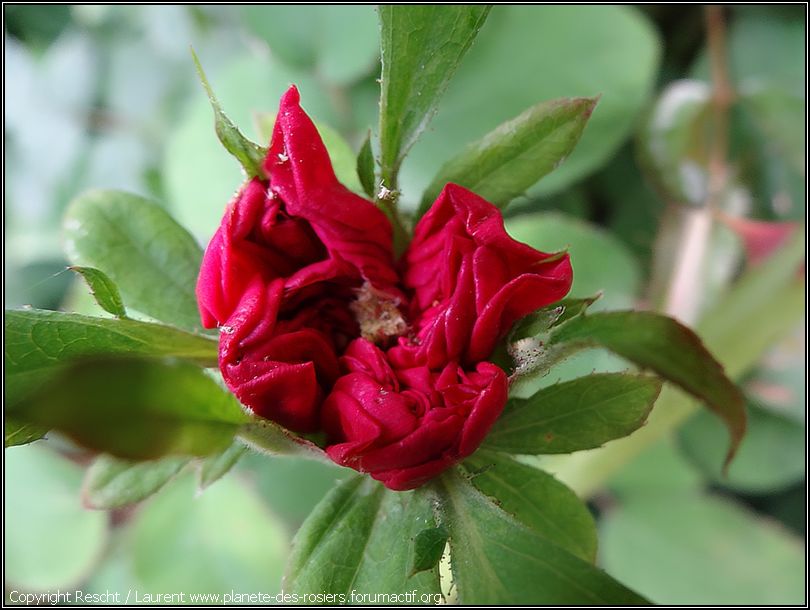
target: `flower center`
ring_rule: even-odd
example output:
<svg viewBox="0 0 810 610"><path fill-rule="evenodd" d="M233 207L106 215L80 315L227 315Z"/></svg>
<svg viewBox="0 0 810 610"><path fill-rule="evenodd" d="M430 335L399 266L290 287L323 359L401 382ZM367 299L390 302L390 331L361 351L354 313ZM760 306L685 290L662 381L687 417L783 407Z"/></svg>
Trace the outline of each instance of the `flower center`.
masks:
<svg viewBox="0 0 810 610"><path fill-rule="evenodd" d="M376 289L369 282L365 282L356 292L356 297L349 306L360 328L360 332L362 337L376 344L387 344L390 338L402 335L408 330L408 326L399 309L399 299L393 298L389 295Z"/></svg>

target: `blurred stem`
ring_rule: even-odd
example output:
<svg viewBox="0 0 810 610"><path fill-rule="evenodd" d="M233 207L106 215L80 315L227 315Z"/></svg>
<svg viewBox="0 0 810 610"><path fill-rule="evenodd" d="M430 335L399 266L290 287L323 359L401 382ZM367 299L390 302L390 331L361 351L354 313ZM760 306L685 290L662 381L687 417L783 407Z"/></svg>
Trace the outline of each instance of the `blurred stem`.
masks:
<svg viewBox="0 0 810 610"><path fill-rule="evenodd" d="M709 206L698 208L688 208L678 204L670 205L664 220L659 237L656 243L657 248L666 249L665 254L667 279L663 301L652 301L662 311L686 324L695 324L702 304L700 281L704 269L705 255L708 249L713 225L713 217Z"/></svg>
<svg viewBox="0 0 810 610"><path fill-rule="evenodd" d="M695 326L708 348L725 367L729 377L738 379L760 360L771 344L791 331L805 313L804 283L795 272L804 255L804 231L797 231L788 243L763 264L746 272ZM706 18L709 52L712 69L714 130L709 155L709 188L705 205L699 209L671 208L659 234L657 247L669 247L665 261L671 262L673 269L657 268L670 280L663 306L666 313L682 319L698 318L702 290L698 281L710 235L713 210L718 205L727 181L728 110L733 98L726 62L724 18L720 7L706 7ZM581 495L588 496L600 489L623 466L664 437L674 432L699 406L697 401L671 386L666 386L646 426L629 437L613 442L603 448L567 456L544 458L541 464Z"/></svg>
<svg viewBox="0 0 810 610"><path fill-rule="evenodd" d="M705 8L708 53L711 68L712 90L712 131L709 143L708 173L708 193L705 207L709 213L714 214L719 208L728 182L729 168L727 157L729 137L729 111L735 96L729 75L726 45L726 25L722 7L714 5Z"/></svg>
<svg viewBox="0 0 810 610"><path fill-rule="evenodd" d="M704 275L705 259L710 242L715 211L720 207L727 186L729 171L727 158L729 109L735 95L729 78L726 47L725 21L722 6L707 6L705 10L706 35L713 87L711 100L712 116L708 155L707 197L701 206L696 208L683 205L679 202L670 202L656 241L654 273L651 283L651 301L655 307L688 324L696 323L702 304L701 297L703 293L699 280Z"/></svg>

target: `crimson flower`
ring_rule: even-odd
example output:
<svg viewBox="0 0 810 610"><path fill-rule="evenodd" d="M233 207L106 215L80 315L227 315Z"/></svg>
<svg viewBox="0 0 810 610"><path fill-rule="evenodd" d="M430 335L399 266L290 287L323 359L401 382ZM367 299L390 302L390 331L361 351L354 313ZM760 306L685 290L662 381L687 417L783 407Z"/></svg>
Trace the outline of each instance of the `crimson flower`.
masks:
<svg viewBox="0 0 810 610"><path fill-rule="evenodd" d="M566 296L573 277L568 255L547 255L512 239L506 233L499 209L461 186L448 184L428 213L416 225L412 242L396 268L392 252L390 222L372 203L350 192L337 181L327 153L314 125L301 108L294 86L283 97L264 168L265 175L250 180L233 199L204 256L197 292L203 324L221 329L220 368L227 385L249 409L296 432L326 432L326 453L337 463L367 473L393 490L414 489L475 451L503 409L509 389L505 371L486 360L516 320Z"/></svg>

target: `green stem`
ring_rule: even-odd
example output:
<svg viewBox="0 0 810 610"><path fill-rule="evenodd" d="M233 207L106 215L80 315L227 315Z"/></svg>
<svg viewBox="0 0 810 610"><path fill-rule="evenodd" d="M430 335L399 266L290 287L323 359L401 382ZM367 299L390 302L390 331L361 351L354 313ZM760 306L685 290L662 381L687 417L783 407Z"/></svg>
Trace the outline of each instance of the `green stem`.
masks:
<svg viewBox="0 0 810 610"><path fill-rule="evenodd" d="M393 231L393 246L395 258L397 260L405 250L410 240L410 233L406 228L401 216L398 211L396 203L396 195L394 191L393 197L388 198L376 197L375 202L380 209L385 213L391 223Z"/></svg>
<svg viewBox="0 0 810 610"><path fill-rule="evenodd" d="M384 212L391 222L393 230L393 245L395 257L397 260L405 250L410 241L410 233L402 219L397 206L399 195L397 188L397 178L398 167L385 166L381 167L380 181L378 187L378 192L375 197L375 203Z"/></svg>

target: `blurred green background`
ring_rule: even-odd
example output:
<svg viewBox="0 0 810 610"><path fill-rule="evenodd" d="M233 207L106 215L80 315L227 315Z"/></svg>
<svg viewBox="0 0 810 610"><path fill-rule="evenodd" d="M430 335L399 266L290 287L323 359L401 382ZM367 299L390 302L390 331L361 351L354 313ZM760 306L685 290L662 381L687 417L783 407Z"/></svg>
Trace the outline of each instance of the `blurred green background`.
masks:
<svg viewBox="0 0 810 610"><path fill-rule="evenodd" d="M259 139L261 113L274 112L279 96L291 82L300 86L303 105L318 123L339 131L356 153L369 128L377 126L378 28L371 6L17 6L5 6L5 306L91 311L84 287L66 270L60 240L61 213L72 197L91 187L112 187L150 196L163 205L204 244L216 228L225 205L241 180L239 167L216 142L210 108L194 72L188 46L193 45L226 112L251 138ZM693 143L667 141L668 129L687 134L702 111L699 80L708 78L703 8L695 6L599 7L496 7L450 86L434 121L406 160L401 177L403 205L413 207L438 167L463 146L538 101L563 96L603 96L574 154L509 209L508 229L516 236L551 251L569 245L576 272L574 294L584 296L604 290L600 308L633 307L651 299L654 243L667 209L666 195L652 188L639 159L651 146L701 161ZM611 574L659 604L803 603L804 599L805 477L805 330L801 323L743 381L749 398L750 432L727 479L718 472L726 440L720 425L704 413L693 417L675 436L627 466L590 504L600 525L600 562ZM56 438L5 451L6 592L77 588L90 591L192 592L276 592L294 530L343 472L337 468L299 460L247 455L231 474L199 494L191 471L180 475L158 495L134 508L105 512L81 508L82 474L91 458ZM739 102L732 107L730 158L735 168L728 210L764 221L805 219L804 96L804 8L728 7L728 64ZM742 247L734 235L718 227L711 243L714 266L695 282L706 307L742 261ZM594 350L570 361L541 382L624 366L620 360ZM679 165L669 189L695 187ZM654 128L664 132L663 144L648 133Z"/></svg>

